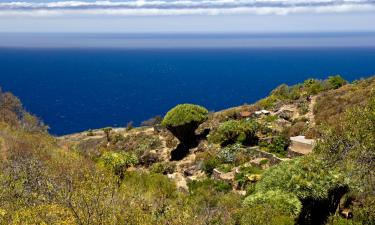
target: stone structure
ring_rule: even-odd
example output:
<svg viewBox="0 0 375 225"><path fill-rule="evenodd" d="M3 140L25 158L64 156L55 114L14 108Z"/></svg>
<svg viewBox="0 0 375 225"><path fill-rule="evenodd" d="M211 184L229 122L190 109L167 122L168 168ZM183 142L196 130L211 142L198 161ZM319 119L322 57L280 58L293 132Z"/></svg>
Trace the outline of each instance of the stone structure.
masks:
<svg viewBox="0 0 375 225"><path fill-rule="evenodd" d="M304 155L311 153L313 149L315 144L315 140L313 139L306 139L305 136L295 136L297 137L292 137L290 138L291 144L289 147L288 152L288 156L291 157L299 156Z"/></svg>

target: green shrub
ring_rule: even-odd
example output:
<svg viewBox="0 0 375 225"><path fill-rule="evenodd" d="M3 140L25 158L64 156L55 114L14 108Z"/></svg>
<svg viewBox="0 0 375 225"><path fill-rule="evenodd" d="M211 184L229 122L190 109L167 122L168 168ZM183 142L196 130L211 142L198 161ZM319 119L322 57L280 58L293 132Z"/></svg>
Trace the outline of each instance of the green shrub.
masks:
<svg viewBox="0 0 375 225"><path fill-rule="evenodd" d="M164 175L173 173L174 172L176 167L175 163L171 162L159 162L161 163L156 163L152 164L151 169L150 167L150 172L164 174Z"/></svg>
<svg viewBox="0 0 375 225"><path fill-rule="evenodd" d="M293 216L297 216L301 211L302 205L299 199L294 195L290 193L277 190L274 191L270 190L272 191L262 192L258 192L247 197L243 202L244 206L258 205L262 205L263 204L272 206L273 211L274 210L281 211L288 215Z"/></svg>
<svg viewBox="0 0 375 225"><path fill-rule="evenodd" d="M256 204L256 205L247 206L242 208L240 212L239 224L244 225L294 225L295 223L295 219L291 216L288 215L282 211L273 208L273 206L269 204L259 204L261 205Z"/></svg>
<svg viewBox="0 0 375 225"><path fill-rule="evenodd" d="M219 181L211 179L206 179L202 180L194 180L188 183L189 191L190 193L194 194L198 192L200 192L200 190L213 190L217 192L229 192L232 188L230 184L226 182L222 181Z"/></svg>
<svg viewBox="0 0 375 225"><path fill-rule="evenodd" d="M272 95L279 99L289 99L290 97L290 91L289 86L285 84L282 84L279 86L271 92L271 96Z"/></svg>
<svg viewBox="0 0 375 225"><path fill-rule="evenodd" d="M257 108L264 109L271 109L275 104L278 100L276 96L271 95L267 97L258 101L256 104Z"/></svg>
<svg viewBox="0 0 375 225"><path fill-rule="evenodd" d="M332 169L328 169L321 160L316 159L312 156L305 156L296 159L285 161L276 166L272 167L263 174L263 177L257 185L257 191L265 192L265 191L278 189L287 192L293 193L301 199L306 199L310 198L315 199L328 199L329 191L339 187L345 186L349 183L342 174Z"/></svg>
<svg viewBox="0 0 375 225"><path fill-rule="evenodd" d="M211 157L213 158L209 158L203 161L202 169L206 174L211 175L214 169L218 167L221 163L221 161L216 157Z"/></svg>
<svg viewBox="0 0 375 225"><path fill-rule="evenodd" d="M240 149L240 145L236 144L232 144L234 145L229 145L220 149L217 155L218 159L223 163L233 163L235 162L236 154L239 150Z"/></svg>
<svg viewBox="0 0 375 225"><path fill-rule="evenodd" d="M239 143L246 145L256 144L258 140L256 133L259 129L259 125L256 121L252 120L240 120L242 121L234 120L229 120L219 125L219 127L211 132L210 133L208 138L208 142L220 144L222 146L226 146L230 144Z"/></svg>
<svg viewBox="0 0 375 225"><path fill-rule="evenodd" d="M343 79L340 75L335 75L337 76L329 76L328 81L329 84L332 89L337 89L341 87L346 84L347 84L347 81Z"/></svg>
<svg viewBox="0 0 375 225"><path fill-rule="evenodd" d="M222 172L226 173L231 171L233 168L233 164L223 164L219 165L217 169Z"/></svg>
<svg viewBox="0 0 375 225"><path fill-rule="evenodd" d="M363 225L363 223L354 221L349 219L343 218L340 216L338 215L334 215L330 217L327 222L326 225Z"/></svg>
<svg viewBox="0 0 375 225"><path fill-rule="evenodd" d="M263 173L262 169L255 167L251 166L247 167L241 166L239 169L239 173L236 173L235 176L234 180L237 182L239 188L242 189L248 189L249 184L253 189L251 192L255 191L255 188L254 183L251 183L248 177L248 176L253 175L259 175ZM250 194L248 191L247 194Z"/></svg>
<svg viewBox="0 0 375 225"><path fill-rule="evenodd" d="M122 177L125 171L128 167L136 165L138 163L138 159L137 158L134 154L125 152L105 152L99 159L98 161L99 165L103 166L108 169L109 169L119 176Z"/></svg>
<svg viewBox="0 0 375 225"><path fill-rule="evenodd" d="M266 142L263 142L259 145L266 148L271 153L273 153L279 156L285 157L287 153L287 148L289 145L289 140L282 136L275 136L277 137L273 137L270 143Z"/></svg>

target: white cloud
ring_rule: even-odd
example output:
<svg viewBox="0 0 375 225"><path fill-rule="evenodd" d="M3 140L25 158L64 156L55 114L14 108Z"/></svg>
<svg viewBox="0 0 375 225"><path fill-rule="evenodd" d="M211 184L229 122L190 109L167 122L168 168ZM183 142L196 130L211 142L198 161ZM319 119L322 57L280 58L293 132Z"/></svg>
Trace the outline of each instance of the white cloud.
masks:
<svg viewBox="0 0 375 225"><path fill-rule="evenodd" d="M210 15L233 14L250 14L263 15L267 14L284 15L294 13L331 13L354 12L375 12L375 1L371 0L199 0L174 0L170 1L164 0L135 0L122 2L114 1L67 1L45 2L6 2L0 3L0 16L31 16L35 17L46 16L75 15L102 15L125 16L185 15Z"/></svg>

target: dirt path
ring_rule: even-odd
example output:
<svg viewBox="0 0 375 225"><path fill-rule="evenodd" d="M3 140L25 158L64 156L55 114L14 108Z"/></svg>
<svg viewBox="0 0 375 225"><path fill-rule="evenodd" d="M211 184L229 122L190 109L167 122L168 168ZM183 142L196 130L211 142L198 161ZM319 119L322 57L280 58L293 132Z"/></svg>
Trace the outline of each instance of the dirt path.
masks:
<svg viewBox="0 0 375 225"><path fill-rule="evenodd" d="M317 96L313 96L311 99L310 103L309 104L309 111L306 115L306 116L309 120L311 125L314 126L315 124L315 120L314 113L313 111L317 100Z"/></svg>

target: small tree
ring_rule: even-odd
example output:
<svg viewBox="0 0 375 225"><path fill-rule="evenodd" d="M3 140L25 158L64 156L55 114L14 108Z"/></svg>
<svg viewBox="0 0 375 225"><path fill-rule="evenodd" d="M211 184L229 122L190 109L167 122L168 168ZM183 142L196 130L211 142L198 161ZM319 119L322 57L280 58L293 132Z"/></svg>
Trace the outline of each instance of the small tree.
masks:
<svg viewBox="0 0 375 225"><path fill-rule="evenodd" d="M200 124L207 120L208 116L208 110L201 106L190 104L180 104L175 107L169 111L163 119L162 124L169 130L179 139L181 143L191 144L196 142L195 130L197 129Z"/></svg>
<svg viewBox="0 0 375 225"><path fill-rule="evenodd" d="M111 140L110 136L112 129L111 127L107 127L102 129L106 137L108 143L109 141L110 143L110 138Z"/></svg>
<svg viewBox="0 0 375 225"><path fill-rule="evenodd" d="M179 139L180 143L177 147L171 154L173 160L179 160L183 158L189 151L189 149L196 147L198 144L198 138L195 132L199 125L205 121L208 117L208 110L201 106L190 104L182 104L176 106L167 113L162 122L162 125L166 127L173 135Z"/></svg>

